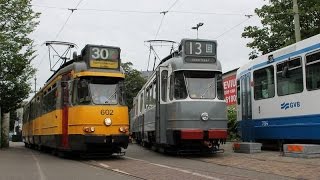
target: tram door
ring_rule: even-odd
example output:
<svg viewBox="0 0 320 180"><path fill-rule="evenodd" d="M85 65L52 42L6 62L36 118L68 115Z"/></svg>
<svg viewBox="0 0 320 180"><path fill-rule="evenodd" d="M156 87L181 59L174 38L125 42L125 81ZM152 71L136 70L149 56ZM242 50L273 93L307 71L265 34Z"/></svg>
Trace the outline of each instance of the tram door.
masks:
<svg viewBox="0 0 320 180"><path fill-rule="evenodd" d="M161 144L166 143L166 132L167 112L167 106L166 104L168 100L168 95L169 75L169 71L167 67L159 67L159 71L157 71L157 90L156 88L157 93L156 118L155 116L156 121L155 125L156 131L156 142L157 144Z"/></svg>
<svg viewBox="0 0 320 180"><path fill-rule="evenodd" d="M68 135L68 117L69 99L69 82L71 74L69 73L63 75L61 81L61 92L62 116L62 133L61 148L65 149L69 148Z"/></svg>
<svg viewBox="0 0 320 180"><path fill-rule="evenodd" d="M252 103L251 96L252 98L251 91L251 80L250 73L247 73L241 77L240 83L241 95L241 103L242 123L242 128L241 126L242 132L242 137L245 141L249 141L249 139L251 139L253 131L252 112Z"/></svg>

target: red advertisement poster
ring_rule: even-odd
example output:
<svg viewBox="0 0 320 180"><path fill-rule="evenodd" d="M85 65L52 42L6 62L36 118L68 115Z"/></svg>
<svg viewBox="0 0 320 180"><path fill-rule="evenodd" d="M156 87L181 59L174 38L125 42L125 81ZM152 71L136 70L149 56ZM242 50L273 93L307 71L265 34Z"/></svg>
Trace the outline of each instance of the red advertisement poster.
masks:
<svg viewBox="0 0 320 180"><path fill-rule="evenodd" d="M233 76L229 76L223 79L224 94L227 105L231 105L236 104L236 75L231 75Z"/></svg>

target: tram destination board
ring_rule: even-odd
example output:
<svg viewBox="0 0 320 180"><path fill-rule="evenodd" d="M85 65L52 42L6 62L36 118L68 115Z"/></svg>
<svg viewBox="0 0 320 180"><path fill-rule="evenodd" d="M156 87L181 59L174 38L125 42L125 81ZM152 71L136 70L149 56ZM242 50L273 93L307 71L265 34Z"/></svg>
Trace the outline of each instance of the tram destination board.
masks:
<svg viewBox="0 0 320 180"><path fill-rule="evenodd" d="M114 69L119 69L120 65L120 49L116 47L102 46L89 46L86 48L88 52L89 52L87 58L88 56L88 61L91 68L95 68Z"/></svg>
<svg viewBox="0 0 320 180"><path fill-rule="evenodd" d="M182 44L184 47L184 56L185 62L190 63L215 63L216 61L216 43L215 41L201 40L183 40Z"/></svg>

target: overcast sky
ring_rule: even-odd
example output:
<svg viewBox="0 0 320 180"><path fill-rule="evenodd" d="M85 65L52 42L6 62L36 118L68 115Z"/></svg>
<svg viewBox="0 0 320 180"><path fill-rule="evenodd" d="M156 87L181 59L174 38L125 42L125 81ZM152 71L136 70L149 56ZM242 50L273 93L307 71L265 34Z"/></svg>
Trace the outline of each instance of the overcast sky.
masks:
<svg viewBox="0 0 320 180"><path fill-rule="evenodd" d="M49 71L48 48L43 43L49 40L55 40L71 42L77 44L79 48L77 50L78 54L86 44L93 44L117 46L121 48L121 56L123 62L132 62L137 70L147 70L149 50L144 41L157 38L171 40L178 42L183 38L196 38L196 31L190 28L200 22L205 24L199 28L199 38L217 40L218 44L218 49L217 54L218 58L222 63L223 73L245 64L248 60L248 55L251 49L247 48L246 44L249 40L240 37L244 27L250 25L255 25L260 26L260 21L258 16L254 16L249 19L244 15L254 15L254 8L258 8L267 3L263 0L162 0L67 0L33 0L32 2L34 11L41 12L40 23L33 34L31 34L31 38L35 40L36 49L38 55L33 62L34 67L37 68L37 89L43 86L44 82L53 74ZM158 47L156 50L161 58L168 55L170 47ZM77 10L73 12L68 21L67 20L71 12L68 8L74 8L78 5ZM160 14L160 12L169 10L166 15ZM153 68L150 64L149 70Z"/></svg>

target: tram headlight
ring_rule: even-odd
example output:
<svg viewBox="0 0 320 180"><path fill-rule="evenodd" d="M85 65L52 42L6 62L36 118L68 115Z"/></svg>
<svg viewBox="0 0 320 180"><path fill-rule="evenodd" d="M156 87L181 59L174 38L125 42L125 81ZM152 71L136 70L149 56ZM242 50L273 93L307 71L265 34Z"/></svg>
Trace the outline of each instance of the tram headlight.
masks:
<svg viewBox="0 0 320 180"><path fill-rule="evenodd" d="M112 120L109 118L105 118L104 122L106 126L110 126L112 124Z"/></svg>
<svg viewBox="0 0 320 180"><path fill-rule="evenodd" d="M201 115L201 119L204 121L207 121L209 118L209 116L207 112L203 112Z"/></svg>

